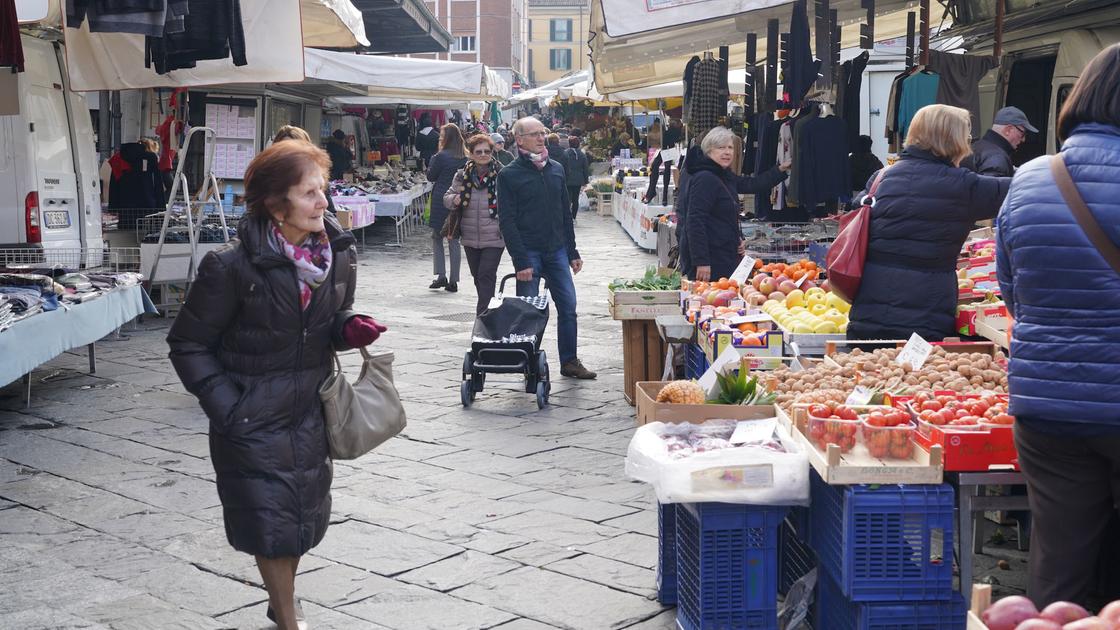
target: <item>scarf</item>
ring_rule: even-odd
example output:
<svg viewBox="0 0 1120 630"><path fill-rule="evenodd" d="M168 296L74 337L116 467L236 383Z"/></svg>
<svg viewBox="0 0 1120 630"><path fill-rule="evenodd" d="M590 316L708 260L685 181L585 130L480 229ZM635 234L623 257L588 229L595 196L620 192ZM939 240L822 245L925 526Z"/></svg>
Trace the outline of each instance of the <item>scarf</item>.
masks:
<svg viewBox="0 0 1120 630"><path fill-rule="evenodd" d="M269 243L273 249L291 261L295 267L299 286L301 309L306 310L310 303L313 291L327 279L334 258L329 239L325 232L310 235L302 245L294 245L289 242L275 224L270 223Z"/></svg>
<svg viewBox="0 0 1120 630"><path fill-rule="evenodd" d="M518 149L520 154L529 158L538 170L543 170L549 160L549 155L547 145L540 154L531 153L519 147Z"/></svg>
<svg viewBox="0 0 1120 630"><path fill-rule="evenodd" d="M479 179L476 175L476 163L469 160L464 168L463 189L461 194L460 211L464 211L469 205L473 188L479 188ZM492 162L489 167L487 173L481 177L481 182L486 188L489 214L491 218L496 218L498 210L496 200L496 179L499 168Z"/></svg>

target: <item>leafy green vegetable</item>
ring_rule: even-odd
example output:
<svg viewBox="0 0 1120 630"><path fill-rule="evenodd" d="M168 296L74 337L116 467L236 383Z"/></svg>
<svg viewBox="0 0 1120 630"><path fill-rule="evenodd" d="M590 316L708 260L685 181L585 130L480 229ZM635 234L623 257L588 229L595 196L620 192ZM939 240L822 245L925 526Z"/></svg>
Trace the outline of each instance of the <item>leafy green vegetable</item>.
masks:
<svg viewBox="0 0 1120 630"><path fill-rule="evenodd" d="M742 405L764 405L773 404L777 398L776 394L769 392L763 387L759 385L757 376L748 378L748 369L739 369L736 373L726 374L718 371L716 375L720 388L720 396L712 403L719 404Z"/></svg>
<svg viewBox="0 0 1120 630"><path fill-rule="evenodd" d="M642 278L635 280L628 280L617 278L612 281L609 286L612 291L660 291L679 290L681 285L681 274L675 271L671 274L665 275L660 274L655 266L649 266Z"/></svg>

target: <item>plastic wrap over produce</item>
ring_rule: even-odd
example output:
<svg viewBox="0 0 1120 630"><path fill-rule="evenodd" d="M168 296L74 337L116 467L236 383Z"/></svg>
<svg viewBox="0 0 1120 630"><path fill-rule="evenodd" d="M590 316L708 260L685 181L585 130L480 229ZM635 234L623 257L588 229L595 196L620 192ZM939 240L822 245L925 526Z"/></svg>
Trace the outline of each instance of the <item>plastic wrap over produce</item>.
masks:
<svg viewBox="0 0 1120 630"><path fill-rule="evenodd" d="M632 478L653 485L660 503L718 502L757 505L809 505L809 464L807 454L775 419L765 420L713 420L700 424L649 423L638 428L630 443L626 460L626 474Z"/></svg>

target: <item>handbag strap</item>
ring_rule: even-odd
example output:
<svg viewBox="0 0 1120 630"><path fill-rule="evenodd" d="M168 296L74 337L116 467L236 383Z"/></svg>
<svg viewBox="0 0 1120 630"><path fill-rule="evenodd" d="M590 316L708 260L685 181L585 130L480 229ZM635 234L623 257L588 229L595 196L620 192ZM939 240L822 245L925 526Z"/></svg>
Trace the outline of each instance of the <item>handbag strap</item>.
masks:
<svg viewBox="0 0 1120 630"><path fill-rule="evenodd" d="M1120 250L1105 233L1080 194L1069 172L1062 155L1058 153L1051 161L1051 171L1061 194L1074 217L1089 240L1101 255L1116 273L1120 274Z"/></svg>
<svg viewBox="0 0 1120 630"><path fill-rule="evenodd" d="M885 167L880 169L867 194L860 199L860 206L872 206L875 200L875 196L887 168Z"/></svg>

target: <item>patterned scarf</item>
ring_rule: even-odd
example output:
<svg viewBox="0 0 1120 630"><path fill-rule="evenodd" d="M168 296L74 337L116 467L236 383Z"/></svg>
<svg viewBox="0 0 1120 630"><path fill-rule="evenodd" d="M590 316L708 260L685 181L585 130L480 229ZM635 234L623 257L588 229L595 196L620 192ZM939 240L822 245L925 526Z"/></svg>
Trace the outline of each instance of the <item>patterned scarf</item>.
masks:
<svg viewBox="0 0 1120 630"><path fill-rule="evenodd" d="M327 279L333 259L333 253L329 239L325 232L310 235L302 245L293 245L284 236L276 224L272 222L269 237L269 242L273 249L287 258L294 264L299 282L301 308L306 310L310 303L313 291Z"/></svg>
<svg viewBox="0 0 1120 630"><path fill-rule="evenodd" d="M489 166L486 174L481 177L481 183L486 186L489 213L491 218L496 218L498 210L496 199L496 179L497 173L500 168L493 160ZM464 211L469 205L473 188L479 188L479 178L475 176L477 166L474 161L469 161L464 168L463 189L461 194L460 211Z"/></svg>
<svg viewBox="0 0 1120 630"><path fill-rule="evenodd" d="M549 160L549 155L547 147L544 148L540 154L531 153L519 147L519 153L522 155L527 157L531 160L538 170L543 170Z"/></svg>

